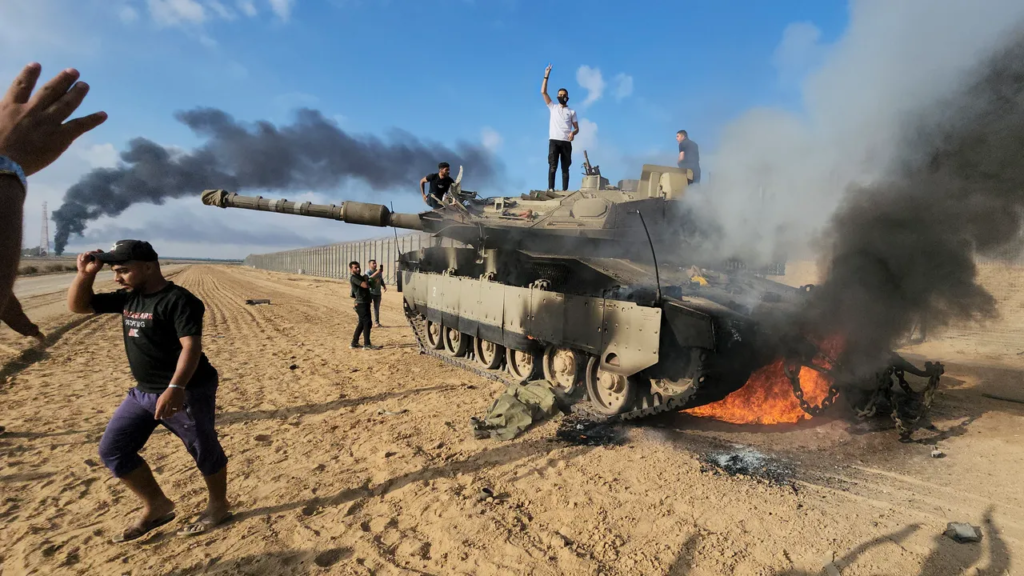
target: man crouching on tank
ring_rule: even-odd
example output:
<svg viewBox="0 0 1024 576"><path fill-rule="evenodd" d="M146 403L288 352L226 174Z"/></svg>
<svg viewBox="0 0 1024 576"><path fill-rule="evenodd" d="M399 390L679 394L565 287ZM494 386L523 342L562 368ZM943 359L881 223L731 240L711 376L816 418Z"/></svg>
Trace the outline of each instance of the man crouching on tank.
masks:
<svg viewBox="0 0 1024 576"><path fill-rule="evenodd" d="M175 519L175 504L163 493L147 463L139 454L156 427L161 424L182 440L203 476L209 493L207 509L178 535L199 534L228 519L230 505L226 496L226 457L215 431L215 399L219 375L203 353L201 340L205 305L187 290L169 281L162 275L157 254L148 242L122 239L110 252L96 251L80 254L77 261L78 272L69 289L68 308L75 313L121 314L124 344L131 372L136 382L111 418L100 441L99 453L107 468L142 500L143 510L138 518L113 539L116 543L133 540ZM95 277L105 264L110 264L120 291L97 294L92 291ZM94 362L105 362L109 359L97 358Z"/></svg>

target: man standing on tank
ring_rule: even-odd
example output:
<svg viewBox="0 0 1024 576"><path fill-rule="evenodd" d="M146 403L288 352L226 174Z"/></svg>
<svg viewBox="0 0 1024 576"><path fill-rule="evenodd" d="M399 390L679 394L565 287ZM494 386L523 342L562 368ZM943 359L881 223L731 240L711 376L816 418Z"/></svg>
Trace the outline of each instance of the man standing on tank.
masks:
<svg viewBox="0 0 1024 576"><path fill-rule="evenodd" d="M560 159L562 178L562 190L568 190L569 174L569 168L571 164L572 142L579 131L576 112L567 106L568 98L568 93L566 89L560 88L557 93L558 104L553 103L547 93L548 80L551 70L551 64L546 68L542 86L542 95L550 113L549 121L548 190L554 190L555 174Z"/></svg>
<svg viewBox="0 0 1024 576"><path fill-rule="evenodd" d="M682 169L689 169L693 171L693 178L691 182L695 184L700 183L699 149L697 143L689 139L686 130L679 130L676 134L676 139L678 143L678 147L679 153L677 161L677 166Z"/></svg>
<svg viewBox="0 0 1024 576"><path fill-rule="evenodd" d="M439 208L442 206L441 201L445 193L447 193L454 181L450 176L450 165L446 162L442 162L438 164L438 172L430 174L422 178L420 182L420 188L424 201L432 208ZM429 195L425 190L425 185L429 183Z"/></svg>
<svg viewBox="0 0 1024 576"><path fill-rule="evenodd" d="M358 322L349 348L355 349L362 348L374 350L379 348L372 345L370 340L371 326L371 297L368 276L362 275L359 262L353 261L349 263L350 271L351 294L355 301L354 309L358 317ZM363 334L363 346L359 345L359 334Z"/></svg>

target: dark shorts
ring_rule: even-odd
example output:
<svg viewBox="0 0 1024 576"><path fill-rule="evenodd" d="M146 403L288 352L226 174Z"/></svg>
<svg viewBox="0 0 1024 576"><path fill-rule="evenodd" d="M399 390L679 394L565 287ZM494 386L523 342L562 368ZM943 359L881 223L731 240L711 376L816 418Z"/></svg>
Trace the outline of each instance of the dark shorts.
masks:
<svg viewBox="0 0 1024 576"><path fill-rule="evenodd" d="M153 419L159 394L142 392L136 388L130 389L127 396L116 410L108 424L99 445L99 454L104 463L115 477L123 477L143 464L143 459L138 454L158 425L163 425L181 440L204 476L210 476L220 471L227 464L227 458L220 444L214 427L215 415L215 400L217 385L214 383L200 388L186 390L185 408L173 416L159 421Z"/></svg>

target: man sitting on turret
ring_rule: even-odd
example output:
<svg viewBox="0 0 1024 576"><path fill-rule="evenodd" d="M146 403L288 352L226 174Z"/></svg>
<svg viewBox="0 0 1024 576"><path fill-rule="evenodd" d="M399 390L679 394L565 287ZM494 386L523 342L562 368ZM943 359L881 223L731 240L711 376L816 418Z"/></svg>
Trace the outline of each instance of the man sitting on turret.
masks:
<svg viewBox="0 0 1024 576"><path fill-rule="evenodd" d="M425 203L434 208L438 208L442 207L441 200L446 192L447 193L454 181L450 176L450 168L449 163L445 162L438 163L438 172L430 174L422 178L420 182L420 189ZM424 187L428 183L430 184L429 195L425 192Z"/></svg>

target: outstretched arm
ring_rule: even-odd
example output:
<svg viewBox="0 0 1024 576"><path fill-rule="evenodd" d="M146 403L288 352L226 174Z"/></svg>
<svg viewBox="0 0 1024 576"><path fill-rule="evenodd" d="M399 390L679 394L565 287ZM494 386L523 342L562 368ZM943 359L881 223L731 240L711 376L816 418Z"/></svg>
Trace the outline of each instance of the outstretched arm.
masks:
<svg viewBox="0 0 1024 576"><path fill-rule="evenodd" d="M541 92L544 99L546 105L550 105L552 101L547 93L547 88L549 76L552 68L550 63L545 70L544 78L542 84Z"/></svg>
<svg viewBox="0 0 1024 576"><path fill-rule="evenodd" d="M77 82L79 75L77 70L69 68L58 74L33 94L42 69L37 62L24 67L0 100L0 154L19 166L26 177L38 172L56 160L78 137L102 123L106 118L105 113L96 113L64 122L80 106L88 91L88 84ZM26 191L17 175L0 175L0 285L0 311L12 296L20 255L23 207Z"/></svg>

